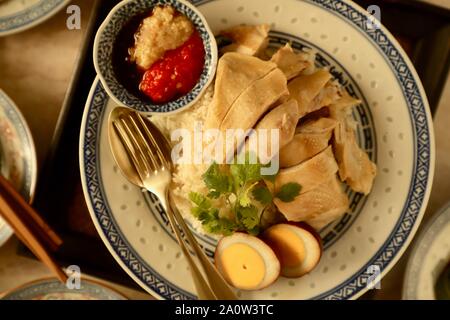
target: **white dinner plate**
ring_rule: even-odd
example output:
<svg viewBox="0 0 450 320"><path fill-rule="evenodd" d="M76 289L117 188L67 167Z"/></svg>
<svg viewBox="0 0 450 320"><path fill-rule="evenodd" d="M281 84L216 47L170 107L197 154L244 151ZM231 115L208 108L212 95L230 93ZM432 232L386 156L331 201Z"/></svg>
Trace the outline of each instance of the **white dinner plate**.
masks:
<svg viewBox="0 0 450 320"><path fill-rule="evenodd" d="M353 114L358 124L357 133L359 143L377 164L379 171L371 193L367 197L347 191L350 197L350 209L342 218L323 229L321 235L324 241L324 252L320 263L313 272L299 279L281 278L263 291L237 292L242 299L355 299L368 290L367 284L379 274L384 276L400 257L411 240L420 222L428 200L434 169L434 142L432 124L426 97L419 79L409 59L386 28L374 29L367 24L367 13L352 2L337 0L278 0L263 2L256 0L195 0L214 32L241 23L272 23L271 46L279 46L289 40L296 49L307 47L317 52L316 65L329 67L331 72L350 93L362 100L362 104L356 107ZM168 227L167 218L158 203L153 197L127 182L114 165L107 138L107 118L114 105L97 79L87 100L80 136L80 170L86 199L94 224L111 253L130 276L146 290L157 297L165 299L195 299L193 284L187 265ZM207 253L211 256L216 242L211 237L197 236Z"/></svg>
<svg viewBox="0 0 450 320"><path fill-rule="evenodd" d="M8 35L22 31L32 27L46 20L55 14L67 4L71 0L4 0L0 2L0 36Z"/></svg>
<svg viewBox="0 0 450 320"><path fill-rule="evenodd" d="M0 174L8 179L27 201L32 200L34 194L37 176L37 161L33 139L30 131L24 118L17 107L11 99L0 89ZM0 246L11 236L13 232L9 225L0 217Z"/></svg>

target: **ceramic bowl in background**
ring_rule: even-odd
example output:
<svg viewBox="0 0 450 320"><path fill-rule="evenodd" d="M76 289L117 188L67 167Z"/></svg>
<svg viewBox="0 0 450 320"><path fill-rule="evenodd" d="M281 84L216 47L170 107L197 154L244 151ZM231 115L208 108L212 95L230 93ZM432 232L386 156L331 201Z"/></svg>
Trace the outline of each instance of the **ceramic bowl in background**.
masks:
<svg viewBox="0 0 450 320"><path fill-rule="evenodd" d="M439 277L450 262L450 201L440 210L434 215L416 239L408 261L407 268L405 274L403 288L403 299L410 300L432 300L436 299L435 286Z"/></svg>
<svg viewBox="0 0 450 320"><path fill-rule="evenodd" d="M37 176L37 161L34 143L31 133L27 125L26 121L13 101L0 88L0 174L7 178L26 200L31 202L35 191ZM14 232L0 216L0 247Z"/></svg>
<svg viewBox="0 0 450 320"><path fill-rule="evenodd" d="M30 282L10 291L3 295L2 299L5 300L128 300L123 295L116 291L92 280L80 279L79 287L70 288L65 284L54 278L46 278Z"/></svg>

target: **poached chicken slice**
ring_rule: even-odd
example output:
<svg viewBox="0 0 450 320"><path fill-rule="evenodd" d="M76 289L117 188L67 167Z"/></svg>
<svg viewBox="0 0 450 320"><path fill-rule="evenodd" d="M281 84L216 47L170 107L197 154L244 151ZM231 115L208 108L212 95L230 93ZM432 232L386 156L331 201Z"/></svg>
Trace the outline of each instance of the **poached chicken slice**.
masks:
<svg viewBox="0 0 450 320"><path fill-rule="evenodd" d="M308 122L297 128L296 133L291 141L280 149L280 167L285 168L294 166L318 154L328 147L334 129L338 123L336 120L329 118L320 118L320 119Z"/></svg>
<svg viewBox="0 0 450 320"><path fill-rule="evenodd" d="M255 131L247 142L246 152L248 150L254 152L259 156L259 160L263 163L268 163L272 159L271 155L276 155L282 147L290 143L294 135L299 116L299 112L297 103L295 100L291 99L273 109L262 118L255 127ZM271 150L272 145L271 136L271 130L278 129L279 135L278 150ZM260 130L265 130L266 136L260 135Z"/></svg>
<svg viewBox="0 0 450 320"><path fill-rule="evenodd" d="M271 27L267 24L261 24L259 25L240 25L221 31L220 34L225 37L230 39L233 43L222 48L221 51L222 53L231 52L235 52L247 55L254 56L258 55L261 52L267 47L269 41L268 34Z"/></svg>
<svg viewBox="0 0 450 320"><path fill-rule="evenodd" d="M289 82L288 86L290 97L296 100L298 104L300 111L301 117L320 108L318 103L315 103L314 99L316 98L327 83L331 78L331 74L325 69L321 69L311 74L305 75L301 75Z"/></svg>
<svg viewBox="0 0 450 320"><path fill-rule="evenodd" d="M287 79L280 69L275 68L265 76L255 81L243 91L241 95L234 102L229 109L220 126L221 131L225 131L227 129L240 129L247 130L253 127L260 118L279 98L288 94L287 83Z"/></svg>
<svg viewBox="0 0 450 320"><path fill-rule="evenodd" d="M347 196L344 192L341 184L336 176L329 181L328 186L328 190L325 186L322 192L328 192L328 196L330 197L327 201L328 210L323 210L320 212L309 217L309 218L304 221L317 230L321 229L333 221L339 218L344 215L349 208L349 201ZM322 195L322 201L325 200L325 196ZM317 189L317 194L321 193Z"/></svg>
<svg viewBox="0 0 450 320"><path fill-rule="evenodd" d="M315 188L299 195L291 202L283 202L275 197L274 202L281 213L290 221L304 221L317 230L343 215L348 210L349 202L345 193L343 192L341 184L335 174L328 177L329 179Z"/></svg>
<svg viewBox="0 0 450 320"><path fill-rule="evenodd" d="M285 184L292 182L300 184L301 188L300 194L305 193L328 181L339 170L333 154L331 146L329 146L322 152L310 159L302 163L292 167L280 170L275 180L275 192L278 192L281 187Z"/></svg>
<svg viewBox="0 0 450 320"><path fill-rule="evenodd" d="M272 57L270 61L276 63L278 67L283 71L287 78L289 80L297 76L304 70L312 65L312 62L310 61L310 57L307 53L301 52L298 53L294 52L290 44L288 42L284 47L280 48Z"/></svg>
<svg viewBox="0 0 450 320"><path fill-rule="evenodd" d="M257 80L262 78L267 75L276 68L276 64L271 62L261 60L261 59L237 53L227 53L219 59L216 77L213 100L209 106L205 126L208 129L218 129L230 108L242 93Z"/></svg>
<svg viewBox="0 0 450 320"><path fill-rule="evenodd" d="M334 130L334 135L333 144L335 152L335 156L339 167L339 176L341 180L346 182L353 190L367 195L371 191L374 179L377 171L376 166L370 159L366 152L360 148L356 140L354 125L348 114L350 108L360 102L346 94L335 104L330 105L330 116L339 122Z"/></svg>

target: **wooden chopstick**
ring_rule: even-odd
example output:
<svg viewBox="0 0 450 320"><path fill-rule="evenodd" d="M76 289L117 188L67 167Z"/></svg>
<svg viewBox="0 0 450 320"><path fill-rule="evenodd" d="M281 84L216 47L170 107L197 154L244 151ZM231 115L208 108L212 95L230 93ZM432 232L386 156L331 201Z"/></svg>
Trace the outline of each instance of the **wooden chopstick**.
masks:
<svg viewBox="0 0 450 320"><path fill-rule="evenodd" d="M45 264L52 270L58 279L65 283L67 280L67 276L50 253L49 250L56 250L62 243L61 239L44 221L39 215L22 197L6 179L0 175L0 214L13 229L17 237Z"/></svg>
<svg viewBox="0 0 450 320"><path fill-rule="evenodd" d="M45 247L39 240L36 236L30 229L15 213L12 208L1 194L0 196L0 213L19 236L19 238L25 240L25 243L34 254L53 271L56 276L61 282L65 283L67 280L67 276L63 270L57 264L52 256Z"/></svg>
<svg viewBox="0 0 450 320"><path fill-rule="evenodd" d="M26 224L32 233L52 251L56 251L62 243L61 239L44 221L40 216L25 200L15 189L10 182L0 175L0 194L9 205L13 211L25 225Z"/></svg>

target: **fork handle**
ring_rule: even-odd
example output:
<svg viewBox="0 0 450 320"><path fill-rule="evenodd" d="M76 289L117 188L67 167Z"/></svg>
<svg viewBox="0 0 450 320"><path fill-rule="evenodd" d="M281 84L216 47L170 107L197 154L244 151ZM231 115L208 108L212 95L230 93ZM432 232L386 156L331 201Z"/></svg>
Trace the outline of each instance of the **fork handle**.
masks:
<svg viewBox="0 0 450 320"><path fill-rule="evenodd" d="M168 190L165 193L165 198L160 198L161 205L167 214L171 227L173 230L184 255L187 259L193 279L199 300L217 300L216 296L207 283L197 265L193 259L188 249L177 225L175 221L171 206L168 203Z"/></svg>
<svg viewBox="0 0 450 320"><path fill-rule="evenodd" d="M234 292L228 285L222 276L217 269L213 266L211 262L192 234L189 228L186 224L183 217L181 215L175 205L173 205L173 212L178 223L184 232L187 237L190 244L200 261L209 282L213 290L217 297L221 300L236 300L238 299ZM169 200L169 204L172 204L173 202ZM171 194L169 191L169 197Z"/></svg>

